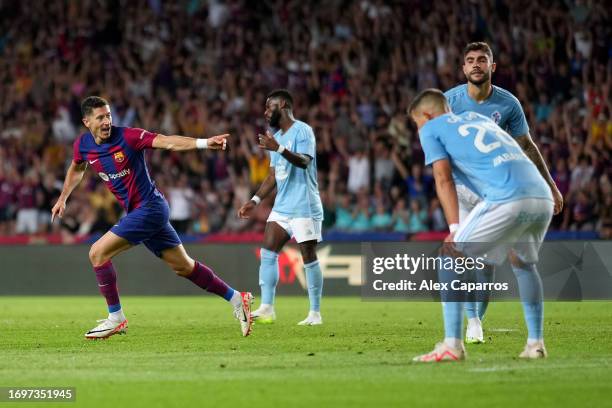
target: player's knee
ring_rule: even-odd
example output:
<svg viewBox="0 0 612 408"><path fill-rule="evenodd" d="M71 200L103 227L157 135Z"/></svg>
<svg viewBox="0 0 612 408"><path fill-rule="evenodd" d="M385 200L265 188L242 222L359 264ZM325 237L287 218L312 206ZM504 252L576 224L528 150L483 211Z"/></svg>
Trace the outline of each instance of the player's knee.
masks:
<svg viewBox="0 0 612 408"><path fill-rule="evenodd" d="M108 261L107 257L105 257L104 253L98 245L94 244L90 249L89 254L89 259L92 265L95 267L99 266Z"/></svg>
<svg viewBox="0 0 612 408"><path fill-rule="evenodd" d="M195 266L191 263L187 261L176 261L174 262L168 262L169 267L174 271L176 275L183 277L185 277L190 276L193 271L194 267Z"/></svg>
<svg viewBox="0 0 612 408"><path fill-rule="evenodd" d="M195 265L195 261L190 257L187 254L182 247L178 248L174 248L166 250L161 252L161 258L167 265L170 269L174 271L177 276L186 277L192 274Z"/></svg>
<svg viewBox="0 0 612 408"><path fill-rule="evenodd" d="M313 262L317 260L316 247L314 246L307 246L309 247L302 248L301 252L302 254L303 262L306 264Z"/></svg>
<svg viewBox="0 0 612 408"><path fill-rule="evenodd" d="M260 257L262 265L269 265L273 266L277 264L279 256L279 254L278 253L271 250L265 248L261 248L260 251Z"/></svg>
<svg viewBox="0 0 612 408"><path fill-rule="evenodd" d="M190 276L193 271L193 268L189 268L188 266L182 265L177 265L173 267L174 272L179 276L184 277Z"/></svg>
<svg viewBox="0 0 612 408"><path fill-rule="evenodd" d="M510 251L508 255L508 258L512 266L516 268L523 268L527 265L516 255L515 251Z"/></svg>
<svg viewBox="0 0 612 408"><path fill-rule="evenodd" d="M308 264L317 261L317 258L316 253L312 253L312 254L303 255L303 260L304 264Z"/></svg>
<svg viewBox="0 0 612 408"><path fill-rule="evenodd" d="M268 251L278 253L281 251L282 247L278 242L276 242L272 239L264 239L263 249L267 250Z"/></svg>

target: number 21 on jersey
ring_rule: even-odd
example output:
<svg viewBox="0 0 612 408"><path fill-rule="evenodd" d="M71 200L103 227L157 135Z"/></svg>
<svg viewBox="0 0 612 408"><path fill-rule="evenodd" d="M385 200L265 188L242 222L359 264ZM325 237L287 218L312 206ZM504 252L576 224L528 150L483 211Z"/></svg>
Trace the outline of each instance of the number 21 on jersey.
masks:
<svg viewBox="0 0 612 408"><path fill-rule="evenodd" d="M458 131L461 136L466 137L471 134L471 130L477 131L474 139L474 146L479 151L486 154L501 147L503 143L509 146L519 147L515 140L505 132L493 123L482 122L478 124L464 124L458 127ZM486 139L495 139L487 143L485 140L485 136L489 137Z"/></svg>

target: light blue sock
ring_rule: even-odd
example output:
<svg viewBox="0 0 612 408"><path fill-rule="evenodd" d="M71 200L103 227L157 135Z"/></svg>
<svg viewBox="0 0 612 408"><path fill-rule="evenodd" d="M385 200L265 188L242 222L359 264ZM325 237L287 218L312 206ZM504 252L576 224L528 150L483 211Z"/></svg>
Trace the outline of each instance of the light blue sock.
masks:
<svg viewBox="0 0 612 408"><path fill-rule="evenodd" d="M318 260L309 263L304 265L306 275L310 305L310 311L319 312L323 286L323 277Z"/></svg>
<svg viewBox="0 0 612 408"><path fill-rule="evenodd" d="M470 319L478 317L479 306L479 302L477 300L476 291L467 292L464 307L465 313L467 318Z"/></svg>
<svg viewBox="0 0 612 408"><path fill-rule="evenodd" d="M274 304L275 291L279 278L278 253L262 248L260 252L261 258L261 262L259 272L259 283L261 290L261 303L272 305Z"/></svg>
<svg viewBox="0 0 612 408"><path fill-rule="evenodd" d="M491 291L487 290L478 292L477 310L479 319L482 321L488 307ZM495 265L488 265L482 270L476 270L476 276L477 282L488 283L494 282Z"/></svg>
<svg viewBox="0 0 612 408"><path fill-rule="evenodd" d="M476 312L480 309L478 309L478 304L477 302L469 300L465 302L464 306L466 317L469 319L478 317L478 313Z"/></svg>
<svg viewBox="0 0 612 408"><path fill-rule="evenodd" d="M451 301L453 302L442 302L444 320L444 324L445 338L450 338L461 339L463 330L463 302Z"/></svg>
<svg viewBox="0 0 612 408"><path fill-rule="evenodd" d="M460 291L455 291L450 288L451 281L462 278L452 269L441 267L438 271L439 282L448 284L449 290L441 290L441 296L443 312L444 322L445 338L461 339L463 331L463 318L465 293ZM445 260L450 258L443 258L442 266L446 264Z"/></svg>
<svg viewBox="0 0 612 408"><path fill-rule="evenodd" d="M528 332L528 340L534 341L543 339L543 293L542 282L534 264L529 264L520 268L513 265L512 269L517 279L526 324Z"/></svg>

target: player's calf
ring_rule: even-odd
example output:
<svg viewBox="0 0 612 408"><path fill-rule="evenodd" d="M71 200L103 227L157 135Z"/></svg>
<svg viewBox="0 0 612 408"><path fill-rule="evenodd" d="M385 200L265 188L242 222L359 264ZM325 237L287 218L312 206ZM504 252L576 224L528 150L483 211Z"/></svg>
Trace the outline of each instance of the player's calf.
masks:
<svg viewBox="0 0 612 408"><path fill-rule="evenodd" d="M304 264L304 267L307 280L307 284L310 307L309 313L306 319L298 323L300 325L319 325L323 323L320 312L320 307L323 285L323 275L320 266L319 261L315 259L315 260Z"/></svg>
<svg viewBox="0 0 612 408"><path fill-rule="evenodd" d="M172 269L175 273L178 276L186 278L191 275L193 271L193 267L189 267L188 265L174 265L176 266L172 266Z"/></svg>
<svg viewBox="0 0 612 408"><path fill-rule="evenodd" d="M249 336L252 327L251 306L254 298L250 292L240 292L232 288L215 274L211 268L199 262L195 262L193 269L190 274L184 277L204 290L222 297L233 306L233 315L240 321L242 334L244 336Z"/></svg>

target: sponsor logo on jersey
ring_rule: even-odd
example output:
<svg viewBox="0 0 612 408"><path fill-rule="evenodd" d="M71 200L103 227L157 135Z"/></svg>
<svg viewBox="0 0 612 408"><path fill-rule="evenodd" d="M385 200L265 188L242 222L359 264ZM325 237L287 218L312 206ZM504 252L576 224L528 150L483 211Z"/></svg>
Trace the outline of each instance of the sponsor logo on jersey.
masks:
<svg viewBox="0 0 612 408"><path fill-rule="evenodd" d="M105 181L106 182L113 180L118 179L130 174L132 170L128 169L125 169L118 173L112 173L108 174L102 173L103 172L98 173L99 177Z"/></svg>
<svg viewBox="0 0 612 408"><path fill-rule="evenodd" d="M280 181L284 180L288 178L289 174L287 170L287 165L284 163L278 163L275 167L275 176L276 180Z"/></svg>
<svg viewBox="0 0 612 408"><path fill-rule="evenodd" d="M281 181L286 179L289 175L289 173L287 169L288 165L288 160L287 162L285 158L280 157L285 160L281 161L280 158L275 167L275 175L277 180ZM291 141L284 147L288 150L291 150L292 146L292 145Z"/></svg>
<svg viewBox="0 0 612 408"><path fill-rule="evenodd" d="M123 162L125 160L125 156L123 152L121 151L117 151L119 152L114 153L114 160L119 163Z"/></svg>
<svg viewBox="0 0 612 408"><path fill-rule="evenodd" d="M495 167L506 162L518 160L527 160L527 158L522 152L520 153L511 153L507 152L497 156L493 159L493 166Z"/></svg>
<svg viewBox="0 0 612 408"><path fill-rule="evenodd" d="M501 113L498 111L494 111L491 115L491 119L497 124L499 124L501 120Z"/></svg>

